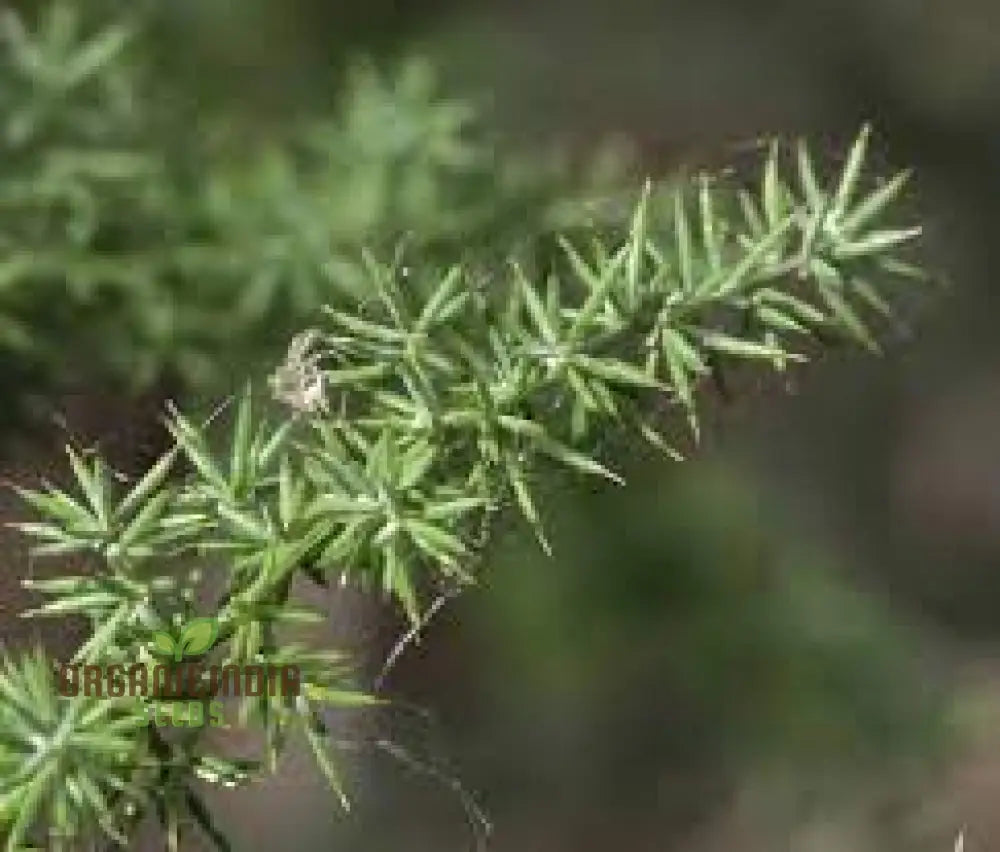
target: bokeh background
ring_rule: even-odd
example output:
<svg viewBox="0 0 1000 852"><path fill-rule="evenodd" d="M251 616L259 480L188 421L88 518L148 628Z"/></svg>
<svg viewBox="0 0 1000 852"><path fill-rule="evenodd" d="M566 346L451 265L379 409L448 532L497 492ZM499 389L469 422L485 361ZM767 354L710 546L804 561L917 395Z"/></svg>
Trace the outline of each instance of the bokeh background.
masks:
<svg viewBox="0 0 1000 852"><path fill-rule="evenodd" d="M357 248L416 230L441 251L482 243L545 215L543 200L601 178L588 164L608 143L629 148L644 172L663 175L683 164L743 163L750 141L765 133L808 134L835 160L864 120L874 121L878 157L916 170L912 211L927 227L926 258L952 285L921 296L882 359L835 350L785 381L742 378L732 401L708 398L706 444L692 461L667 466L633 447L619 448L629 487L581 492L558 480L545 486L555 559L546 560L513 520L491 550L484 587L451 606L393 674L392 691L415 706L376 723L374 732L435 768L421 770L377 748L350 757L356 812L343 818L302 753L263 788L216 798L237 850L305 848L416 852L476 848L469 795L490 820L497 852L636 850L949 850L965 825L967 850L1000 849L997 642L1000 636L1000 336L996 332L1000 157L1000 8L983 0L783 3L487 0L433 3L182 0L137 3L25 1L8 5L40 39L36 62L17 27L8 26L0 74L0 381L4 396L1 475L20 484L65 476L64 441L96 442L124 472L139 472L165 445L158 417L167 398L206 406L247 376L261 377L334 289L357 281ZM18 582L33 566L20 539L4 532L0 639L18 647L40 629L16 617L27 603ZM391 616L336 597L330 630L378 661L400 627ZM113 34L82 55L70 50L105 26L135 26L138 39L119 55ZM480 148L454 142L465 109L479 113ZM71 624L42 633L56 649L79 637ZM2 514L15 519L21 508L5 493Z"/></svg>

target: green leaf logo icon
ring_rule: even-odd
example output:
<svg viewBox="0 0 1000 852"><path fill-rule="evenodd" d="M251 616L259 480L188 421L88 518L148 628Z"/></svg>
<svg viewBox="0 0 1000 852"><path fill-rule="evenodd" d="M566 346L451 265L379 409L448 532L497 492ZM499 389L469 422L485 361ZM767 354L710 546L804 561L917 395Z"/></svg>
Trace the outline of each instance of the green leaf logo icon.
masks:
<svg viewBox="0 0 1000 852"><path fill-rule="evenodd" d="M152 634L152 643L154 652L162 656L169 657L173 657L177 651L177 646L175 641L169 633L157 631Z"/></svg>
<svg viewBox="0 0 1000 852"><path fill-rule="evenodd" d="M218 622L213 618L209 617L195 618L184 626L177 643L175 653L175 660L180 661L183 656L196 656L204 653L212 647L218 635Z"/></svg>

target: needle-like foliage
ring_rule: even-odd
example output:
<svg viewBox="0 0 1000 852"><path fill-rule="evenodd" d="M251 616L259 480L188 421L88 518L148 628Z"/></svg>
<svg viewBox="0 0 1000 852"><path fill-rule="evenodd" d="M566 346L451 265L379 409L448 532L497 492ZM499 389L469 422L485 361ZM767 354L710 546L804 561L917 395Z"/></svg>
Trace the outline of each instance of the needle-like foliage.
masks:
<svg viewBox="0 0 1000 852"><path fill-rule="evenodd" d="M365 252L355 298L331 302L310 331L296 337L270 385L287 414L273 423L246 388L220 445L218 427L172 411L166 421L175 445L141 480L124 489L99 457L68 450L76 489L21 490L41 519L20 525L46 555L87 554L99 563L94 574L27 583L47 600L29 615L88 617L93 630L73 661L99 663L151 661L157 635L194 616L196 593L209 571L226 582L216 610L220 662L301 666L302 694L241 698L240 721L263 726L266 755L226 757L202 748L196 731L180 743L166 741L139 711L121 712L108 699L55 699L40 655L7 665L0 682L0 758L6 767L0 789L8 851L28 841L31 828L48 827L52 838L79 838L94 827L122 839L145 813L158 814L172 850L185 817L193 818L219 848L227 848L190 783L196 778L235 786L276 768L290 732L304 735L339 801L347 803L323 708L365 705L376 700L351 677L351 663L341 653L285 638L285 628L324 618L292 600L292 580L349 583L384 594L401 606L417 630L445 595L476 580L478 561L498 513L509 507L524 517L542 547L549 548L534 484L557 464L582 477L623 481L600 451L611 435L634 435L676 458L687 438L699 436L698 391L713 374L741 362L781 371L802 360L808 339L841 335L875 351L879 315L891 314L881 285L924 278L901 254L920 229L893 225L889 213L906 175L866 189L863 167L871 132L865 127L833 180L823 183L804 143L793 150L794 177L783 175L779 146L772 147L756 189L711 176L643 187L629 216L595 218L592 227L514 247L499 264L478 256L442 262L440 248L408 245L387 259Z"/></svg>

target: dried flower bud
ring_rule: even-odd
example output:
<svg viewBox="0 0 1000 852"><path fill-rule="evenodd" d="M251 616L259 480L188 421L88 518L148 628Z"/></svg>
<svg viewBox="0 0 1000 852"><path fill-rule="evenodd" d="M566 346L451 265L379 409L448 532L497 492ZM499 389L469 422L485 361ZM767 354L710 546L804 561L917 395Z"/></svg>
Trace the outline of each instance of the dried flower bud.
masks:
<svg viewBox="0 0 1000 852"><path fill-rule="evenodd" d="M319 355L311 350L319 334L315 329L310 329L295 336L290 344L285 360L270 377L269 382L274 398L298 412L311 413L328 410L325 392L325 384L323 374L318 365Z"/></svg>

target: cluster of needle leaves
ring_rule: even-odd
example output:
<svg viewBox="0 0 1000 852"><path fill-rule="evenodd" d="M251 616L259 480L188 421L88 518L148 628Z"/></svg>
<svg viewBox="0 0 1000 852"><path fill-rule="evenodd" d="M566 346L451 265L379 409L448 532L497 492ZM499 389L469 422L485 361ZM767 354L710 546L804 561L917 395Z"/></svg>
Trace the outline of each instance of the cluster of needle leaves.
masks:
<svg viewBox="0 0 1000 852"><path fill-rule="evenodd" d="M89 618L91 633L73 660L92 663L148 660L154 635L199 614L218 618L218 657L227 662L297 663L303 669L303 694L241 699L240 720L263 730L266 753L259 759L212 754L195 729L176 742L167 740L134 701L53 697L50 664L41 654L7 662L0 678L0 818L8 852L23 848L40 829L52 849L75 849L95 830L123 844L140 818L159 816L169 850L192 819L219 848L227 848L197 792L197 780L236 785L276 770L289 733L303 734L338 799L347 804L323 711L381 699L359 685L342 653L285 638L285 628L325 617L294 602L293 580L324 584L336 580L384 595L402 608L416 632L445 597L476 581L479 557L500 511L522 515L542 547L549 549L534 486L557 465L583 477L622 480L598 451L609 434L635 435L673 457L699 432L698 390L722 369L744 362L779 371L802 359L810 340L840 336L876 350L878 316L892 314L877 285L925 278L901 254L920 229L893 226L888 215L906 180L906 173L862 191L870 130L865 127L840 166L822 179L805 145L772 147L756 187L712 175L647 186L616 225L607 214L598 226L512 248L505 263L461 262L445 265L404 248L388 259L364 254L365 288L356 302L330 305L313 328L296 337L270 382L271 395L285 406L274 422L249 387L236 403L228 429L172 411L166 420L175 445L140 481L124 486L98 455L68 452L77 487L20 492L41 518L20 526L39 542L38 555L86 554L97 566L91 574L28 583L47 600L30 615ZM198 590L209 576L224 580L225 591L213 612L195 612Z"/></svg>

